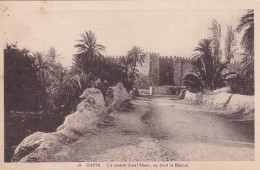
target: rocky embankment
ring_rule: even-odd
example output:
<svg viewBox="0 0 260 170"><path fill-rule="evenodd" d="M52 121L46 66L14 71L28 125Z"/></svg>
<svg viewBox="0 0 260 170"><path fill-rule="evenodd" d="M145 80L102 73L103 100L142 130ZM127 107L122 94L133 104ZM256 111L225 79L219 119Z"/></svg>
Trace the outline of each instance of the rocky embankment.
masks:
<svg viewBox="0 0 260 170"><path fill-rule="evenodd" d="M37 132L25 138L17 147L13 156L12 161L17 162L38 162L55 161L60 154L66 154L59 151L65 150L68 145L80 139L80 138L89 134L94 134L99 133L101 125L105 123L105 117L112 112L118 108L122 104L128 100L128 94L122 83L118 83L116 87L109 87L105 100L102 94L98 89L92 88L86 89L80 97L82 100L78 105L75 112L67 116L63 124L57 128L56 132L48 133L41 132Z"/></svg>
<svg viewBox="0 0 260 170"><path fill-rule="evenodd" d="M218 90L217 90L210 94L198 93L197 94L187 91L185 95L185 100L188 100L195 104L200 104L207 105L215 109L225 109L229 110L225 113L227 114L236 114L240 116L241 117L241 121L249 121L254 120L254 114L255 110L254 103L254 96L249 96L237 94L233 94L229 93L226 89L220 90L222 89Z"/></svg>

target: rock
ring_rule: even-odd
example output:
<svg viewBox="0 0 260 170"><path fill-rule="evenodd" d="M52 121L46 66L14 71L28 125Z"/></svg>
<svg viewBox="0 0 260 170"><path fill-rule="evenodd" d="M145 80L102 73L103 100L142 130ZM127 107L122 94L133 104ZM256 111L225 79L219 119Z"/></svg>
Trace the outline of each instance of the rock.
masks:
<svg viewBox="0 0 260 170"><path fill-rule="evenodd" d="M78 105L76 109L76 112L67 116L63 124L57 128L57 132L65 136L69 139L71 140L75 140L79 137L86 134L87 133L93 133L97 130L97 126L96 126L99 122L99 118L104 111L105 102L102 93L97 89L93 88L89 88L84 91L80 98L83 99Z"/></svg>
<svg viewBox="0 0 260 170"><path fill-rule="evenodd" d="M97 127L100 121L100 118L105 110L105 104L103 96L101 92L98 89L90 88L84 91L80 97L82 100L78 105L75 112L72 114L67 116L63 124L57 128L57 132L49 133L37 132L27 137L20 143L16 149L13 157L13 161L28 162L34 162L38 161L42 162L55 160L52 153L56 153L63 147L67 147L65 143L76 141L81 135L91 134L95 133L98 129Z"/></svg>
<svg viewBox="0 0 260 170"><path fill-rule="evenodd" d="M134 96L139 97L140 95L140 94L137 88L133 88L133 92Z"/></svg>
<svg viewBox="0 0 260 170"><path fill-rule="evenodd" d="M133 99L134 97L134 93L132 89L131 92L130 90L128 97L129 95L129 99Z"/></svg>
<svg viewBox="0 0 260 170"><path fill-rule="evenodd" d="M203 89L202 92L203 94L208 95L210 95L214 93L212 91L207 89Z"/></svg>
<svg viewBox="0 0 260 170"><path fill-rule="evenodd" d="M232 94L224 92L217 93L212 95L208 95L201 93L197 93L197 94L187 91L185 95L184 99L196 104L206 104L213 107L217 109L224 108L231 109L242 114L246 117L245 120L254 120L254 114L255 110L254 101L254 96L249 96L236 94ZM232 113L231 111L230 114Z"/></svg>
<svg viewBox="0 0 260 170"><path fill-rule="evenodd" d="M184 99L185 95L186 89L181 89L179 96L178 94L178 99Z"/></svg>
<svg viewBox="0 0 260 170"><path fill-rule="evenodd" d="M27 137L19 144L15 150L14 155L12 159L12 161L31 162L40 162L44 161L51 160L53 159L52 154L48 154L50 153L57 152L61 149L64 144L65 143L61 141L66 141L66 139L61 135L55 132L53 133L49 133L37 132Z"/></svg>
<svg viewBox="0 0 260 170"><path fill-rule="evenodd" d="M213 91L214 94L221 93L232 93L232 91L230 87L222 87L224 88L220 88Z"/></svg>
<svg viewBox="0 0 260 170"><path fill-rule="evenodd" d="M106 97L105 100L106 106L111 107L118 108L120 105L129 100L127 91L126 90L121 82L119 82L116 86L110 87L108 89L106 93Z"/></svg>
<svg viewBox="0 0 260 170"><path fill-rule="evenodd" d="M197 94L195 93L191 93L190 91L186 91L184 99L186 100L193 101L195 98Z"/></svg>
<svg viewBox="0 0 260 170"><path fill-rule="evenodd" d="M222 108L226 107L229 102L230 102L230 98L232 97L232 94L224 92L220 92L222 93L218 93L214 95L213 105L217 108Z"/></svg>
<svg viewBox="0 0 260 170"><path fill-rule="evenodd" d="M255 108L254 103L254 96L250 96L235 94L234 93L230 99L229 104L228 102L227 107L231 108L232 109L237 111L242 110L243 110L243 112L247 114L251 114L254 113Z"/></svg>
<svg viewBox="0 0 260 170"><path fill-rule="evenodd" d="M128 96L129 96L129 99L133 99L135 97L139 97L140 95L140 94L137 88L133 88L133 90L131 90Z"/></svg>

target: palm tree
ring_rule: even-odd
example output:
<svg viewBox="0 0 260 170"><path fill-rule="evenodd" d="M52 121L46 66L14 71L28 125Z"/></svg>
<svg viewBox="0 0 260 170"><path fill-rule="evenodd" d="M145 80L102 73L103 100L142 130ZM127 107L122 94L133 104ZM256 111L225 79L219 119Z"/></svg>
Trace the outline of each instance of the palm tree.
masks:
<svg viewBox="0 0 260 170"><path fill-rule="evenodd" d="M146 56L146 55L141 47L135 46L128 52L127 56L126 60L127 60L126 62L130 65L132 69L132 73L135 74L137 72L136 69L137 63L139 63L142 67L142 63L143 63Z"/></svg>
<svg viewBox="0 0 260 170"><path fill-rule="evenodd" d="M242 38L241 45L245 50L246 56L247 56L251 59L253 59L254 55L254 10L248 10L247 14L244 15L240 20L240 22L236 29L236 30L239 34L242 30L244 30L244 34Z"/></svg>
<svg viewBox="0 0 260 170"><path fill-rule="evenodd" d="M221 51L220 47L221 37L221 26L218 22L217 20L213 19L212 24L212 34L210 40L211 40L211 44L213 52L213 54L215 62L219 62L221 58Z"/></svg>
<svg viewBox="0 0 260 170"><path fill-rule="evenodd" d="M36 52L32 54L35 59L36 64L38 68L38 76L44 88L46 88L51 85L51 83L58 81L58 79L60 75L63 71L63 68L59 62L53 62L52 58L51 58L47 55L43 55L45 54L40 52Z"/></svg>
<svg viewBox="0 0 260 170"><path fill-rule="evenodd" d="M236 29L236 30L239 34L243 29L244 31L244 32L241 43L241 46L244 48L245 52L243 60L242 59L243 67L241 77L243 77L245 84L245 86L247 90L246 94L254 94L254 10L248 10L246 14L240 19L240 22Z"/></svg>
<svg viewBox="0 0 260 170"><path fill-rule="evenodd" d="M81 34L81 39L76 41L80 42L74 46L79 49L78 50L76 57L77 55L78 65L82 72L89 73L94 73L98 70L98 66L104 58L101 52L105 51L105 47L102 45L97 43L97 41L95 35L92 31L85 31L85 34Z"/></svg>
<svg viewBox="0 0 260 170"><path fill-rule="evenodd" d="M228 62L230 62L231 59L234 58L234 53L235 53L237 49L235 48L236 44L236 41L234 32L231 25L228 25L227 27L227 31L225 39L225 43L224 50L225 57Z"/></svg>
<svg viewBox="0 0 260 170"><path fill-rule="evenodd" d="M55 62L57 58L58 56L59 58L60 54L57 54L55 48L54 47L50 47L49 52L48 50L48 54L47 54L49 59Z"/></svg>
<svg viewBox="0 0 260 170"><path fill-rule="evenodd" d="M34 59L35 57L36 64L38 68L38 76L40 80L44 87L46 87L48 82L48 80L52 79L53 78L51 73L49 72L51 72L50 68L48 64L49 62L47 61L49 61L48 57L44 55L45 54L40 52L37 52L33 53L33 55Z"/></svg>
<svg viewBox="0 0 260 170"><path fill-rule="evenodd" d="M184 85L189 86L196 89L201 90L205 88L209 90L214 90L221 87L225 86L224 81L225 81L225 77L234 73L228 73L224 75L223 76L223 72L227 67L228 62L224 63L217 62L218 60L219 59L215 59L214 52L212 45L211 46L212 41L208 39L204 39L199 42L198 46L194 50L194 51L198 52L193 55L193 62L194 70L192 74L189 74L185 76L184 81Z"/></svg>

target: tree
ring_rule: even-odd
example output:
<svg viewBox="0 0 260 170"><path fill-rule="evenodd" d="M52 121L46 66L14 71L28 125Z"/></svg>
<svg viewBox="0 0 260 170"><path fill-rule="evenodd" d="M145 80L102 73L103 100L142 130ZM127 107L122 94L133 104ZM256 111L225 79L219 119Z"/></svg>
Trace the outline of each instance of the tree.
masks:
<svg viewBox="0 0 260 170"><path fill-rule="evenodd" d="M142 66L142 62L143 63L146 56L143 49L140 49L142 48L138 46L134 46L130 51L129 50L125 59L124 57L123 64L125 65L127 72L127 83L124 83L127 85L125 85L128 90L130 90L132 89L135 82L137 76L138 77L139 76L139 72L137 68L136 68L138 63L139 64Z"/></svg>
<svg viewBox="0 0 260 170"><path fill-rule="evenodd" d="M225 77L234 73L229 73L224 75L223 72L226 68L228 63L225 63L215 62L219 60L216 60L214 54L214 45L212 48L212 40L208 39L202 39L194 50L194 51L198 52L193 55L193 60L192 65L194 66L194 70L192 74L189 74L185 76L184 81L184 85L189 86L194 89L201 90L205 88L211 91L221 87L225 86Z"/></svg>
<svg viewBox="0 0 260 170"><path fill-rule="evenodd" d="M38 111L44 104L46 94L44 89L41 83L38 78L38 73L39 69L35 63L35 59L30 55L30 51L26 49L20 49L15 45L9 45L7 44L4 50L4 65L5 63L4 72L5 77L4 84L4 92L5 110L7 113L11 110L15 111L19 110L20 111Z"/></svg>
<svg viewBox="0 0 260 170"><path fill-rule="evenodd" d="M83 39L77 40L79 43L74 46L78 49L78 51L76 56L78 61L78 63L77 61L78 66L82 72L86 73L99 74L99 65L102 64L102 61L104 58L101 52L105 51L105 47L102 45L97 43L97 41L95 35L92 31L85 31L85 34L81 34L81 38Z"/></svg>
<svg viewBox="0 0 260 170"><path fill-rule="evenodd" d="M218 21L214 19L212 22L212 32L211 32L212 34L210 38L213 51L214 61L215 63L219 63L221 58L221 51L220 47L221 37L221 25L217 22Z"/></svg>
<svg viewBox="0 0 260 170"><path fill-rule="evenodd" d="M146 55L141 47L135 46L129 51L128 50L126 61L127 59L127 63L131 66L132 70L132 74L133 73L137 72L135 70L138 62L142 67L142 65L143 61L144 63L144 57L145 59Z"/></svg>
<svg viewBox="0 0 260 170"><path fill-rule="evenodd" d="M248 60L253 60L254 58L254 10L248 10L247 14L244 15L240 20L240 22L236 29L236 30L239 34L243 29L244 31L244 33L242 38L241 45L245 50L245 56L246 58L249 57Z"/></svg>
<svg viewBox="0 0 260 170"><path fill-rule="evenodd" d="M241 43L242 48L244 48L244 57L242 60L243 68L240 77L245 80L245 85L242 86L246 88L248 88L243 90L245 93L246 94L254 94L254 10L248 10L246 14L240 19L240 22L236 29L236 30L239 34L243 29L244 31L244 32Z"/></svg>
<svg viewBox="0 0 260 170"><path fill-rule="evenodd" d="M59 58L60 54L57 54L55 48L54 47L50 47L50 48L47 55L50 60L50 61L54 61L55 62L57 58L58 56Z"/></svg>
<svg viewBox="0 0 260 170"><path fill-rule="evenodd" d="M231 25L227 26L227 31L225 39L225 44L224 51L225 57L227 62L230 62L231 59L234 58L234 53L236 50L235 45L236 47L236 41L234 32Z"/></svg>
<svg viewBox="0 0 260 170"><path fill-rule="evenodd" d="M36 65L38 68L38 77L40 80L43 86L43 87L48 88L46 87L50 86L52 81L56 81L55 72L56 74L56 66L52 59L47 55L43 55L45 54L40 52L36 52L32 54L35 59Z"/></svg>

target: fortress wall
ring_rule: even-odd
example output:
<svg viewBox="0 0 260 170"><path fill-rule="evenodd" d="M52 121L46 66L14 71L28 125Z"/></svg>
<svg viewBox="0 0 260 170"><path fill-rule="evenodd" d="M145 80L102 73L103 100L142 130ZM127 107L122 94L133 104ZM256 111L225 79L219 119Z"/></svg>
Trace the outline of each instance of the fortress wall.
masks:
<svg viewBox="0 0 260 170"><path fill-rule="evenodd" d="M182 83L182 79L188 74L192 71L193 67L191 63L192 63L192 59L188 58L181 57L175 56L160 56L159 53L151 52L147 52L146 55L144 63L143 62L142 66L139 64L136 66L140 73L151 78L154 83L154 85L178 85ZM111 61L116 62L120 62L120 61L124 56L115 56L111 55L113 56L106 56L107 59L108 57Z"/></svg>
<svg viewBox="0 0 260 170"><path fill-rule="evenodd" d="M149 75L153 81L155 85L158 85L159 81L159 53L149 53L150 58L150 62Z"/></svg>
<svg viewBox="0 0 260 170"><path fill-rule="evenodd" d="M192 59L188 58L180 57L174 57L174 84L177 85L181 84L182 83L182 79L188 74L192 72L193 67L191 63L192 63Z"/></svg>
<svg viewBox="0 0 260 170"><path fill-rule="evenodd" d="M174 73L173 64L173 60L172 58L164 57L160 57L159 60L159 85L173 85L174 83Z"/></svg>

